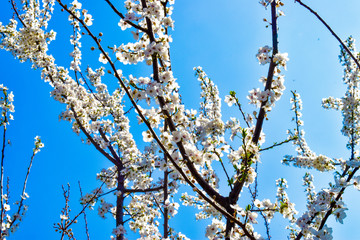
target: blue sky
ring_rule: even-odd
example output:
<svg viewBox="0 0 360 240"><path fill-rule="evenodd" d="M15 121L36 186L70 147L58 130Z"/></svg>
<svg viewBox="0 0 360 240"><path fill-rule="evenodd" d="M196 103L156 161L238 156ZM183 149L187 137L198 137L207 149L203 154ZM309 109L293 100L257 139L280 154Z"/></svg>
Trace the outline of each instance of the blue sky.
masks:
<svg viewBox="0 0 360 240"><path fill-rule="evenodd" d="M71 184L71 205L75 214L79 208L78 180L83 185L83 191L87 192L98 186L95 176L102 168L110 166L109 162L89 146L82 144L79 137L74 134L69 123L59 121L58 116L64 107L50 98L50 87L40 79L40 72L30 69L30 63L19 64L8 52L0 51L1 83L9 87L15 94L15 121L11 122L9 133L12 145L7 148L6 157L6 173L10 178L12 201L17 199L32 149L35 135L40 135L46 146L35 159L28 186L30 208L19 230L11 239L57 239L58 235L54 231L52 225L58 221L63 202L61 185ZM247 103L246 95L252 88L262 87L257 80L267 71L266 67L259 65L255 57L258 48L265 45L271 45L271 36L262 19L269 16L270 12L265 10L255 1L177 0L174 9L175 30L172 34L174 41L171 46L171 53L174 74L179 82L184 102L188 108L198 108L200 90L192 68L200 65L218 86L222 98L232 90L236 91L247 111L254 111ZM303 116L308 144L315 152L325 154L331 157L349 157L349 152L345 149L346 140L340 133L342 119L339 112L327 111L321 108L321 99L328 96L341 97L346 87L342 84L342 68L338 60L339 45L326 29L307 11L292 1L286 1L283 10L286 16L279 19L279 52L288 52L290 60L286 74L286 90L283 96L269 116L270 120L263 125L267 137L265 146L285 138L287 129L292 129L290 106L290 90L297 90L302 96L304 108ZM283 176L288 180L290 188L288 192L291 199L295 201L297 209L301 212L305 209L305 200L301 183L305 170L286 167L281 165L280 161L285 154L293 153L293 146L287 145L262 155L262 164L259 169L260 197L274 199L276 193L275 180ZM360 18L358 11L360 4L357 0L345 1L320 0L308 2L329 24L343 40L351 34L356 39L360 38L359 30ZM102 31L110 46L131 40L131 32L123 33L117 26L118 17L113 16L103 1L88 0L82 4L94 17L94 31ZM49 47L59 63L69 67L71 47L68 40L71 30L65 14L60 12L57 5L55 12L55 17L49 26L58 32L57 40ZM348 239L359 234L360 230L356 225L360 208L356 203L359 194L350 188L344 197L349 209L343 225L329 220L334 230L334 239ZM95 211L89 213L89 224L91 239L108 239L113 226L111 221L99 219ZM204 223L197 223L196 228L189 227L185 224L190 220L185 217L194 210L183 207L174 226L192 239L204 239ZM271 225L273 239L284 239L287 232L284 228L286 222L279 216L273 221L282 223ZM149 73L149 69L144 66L128 66L123 69L125 75L133 74L140 76ZM9 3L3 0L0 4L0 21L4 23L12 16ZM83 49L86 62L100 66L97 62L98 53L90 52L85 55L85 49L90 47L91 43L85 41ZM333 175L320 176L313 171L315 177L317 190L326 185ZM223 103L224 119L240 114L230 109ZM78 239L85 239L82 223L78 223Z"/></svg>

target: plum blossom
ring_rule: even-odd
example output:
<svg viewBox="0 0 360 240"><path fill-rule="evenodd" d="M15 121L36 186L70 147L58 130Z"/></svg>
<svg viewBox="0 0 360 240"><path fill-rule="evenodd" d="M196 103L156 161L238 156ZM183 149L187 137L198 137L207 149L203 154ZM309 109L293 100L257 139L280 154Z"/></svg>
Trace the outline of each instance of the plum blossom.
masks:
<svg viewBox="0 0 360 240"><path fill-rule="evenodd" d="M288 55L288 53L278 53L274 55L273 61L281 66L286 70L286 64L289 60Z"/></svg>
<svg viewBox="0 0 360 240"><path fill-rule="evenodd" d="M226 95L224 100L228 105L230 107L234 104L236 103L236 98L230 95Z"/></svg>
<svg viewBox="0 0 360 240"><path fill-rule="evenodd" d="M107 64L108 62L107 57L102 53L100 53L99 59L99 63L100 62L104 64Z"/></svg>
<svg viewBox="0 0 360 240"><path fill-rule="evenodd" d="M270 63L271 57L270 58L270 53L272 49L272 48L266 45L266 46L259 48L258 53L257 52L256 56L258 60L261 65L266 65L264 64Z"/></svg>
<svg viewBox="0 0 360 240"><path fill-rule="evenodd" d="M91 26L93 24L93 20L92 15L91 15L86 12L84 14L84 21L87 26Z"/></svg>
<svg viewBox="0 0 360 240"><path fill-rule="evenodd" d="M117 227L113 229L112 233L116 236L120 236L121 234L125 234L126 232L126 231L123 225L118 225Z"/></svg>

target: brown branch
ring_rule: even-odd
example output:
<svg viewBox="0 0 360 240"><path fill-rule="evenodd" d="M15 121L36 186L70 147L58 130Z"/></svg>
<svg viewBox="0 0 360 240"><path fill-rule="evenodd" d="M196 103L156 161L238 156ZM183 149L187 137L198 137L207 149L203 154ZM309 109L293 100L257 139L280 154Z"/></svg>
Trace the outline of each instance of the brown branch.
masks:
<svg viewBox="0 0 360 240"><path fill-rule="evenodd" d="M105 0L109 5L115 13L123 19L125 18L123 14L117 10L115 6L108 0ZM147 32L148 30L140 26L135 24L132 22L128 20L126 20L124 21L133 27L143 32Z"/></svg>
<svg viewBox="0 0 360 240"><path fill-rule="evenodd" d="M277 64L273 61L273 57L278 53L278 41L277 24L276 7L275 2L272 2L271 7L272 25L271 23L272 29L272 42L273 48L271 60L268 72L267 79L264 91L272 89L271 88L272 82L274 74L274 71ZM266 113L264 108L267 103L267 101L263 101L258 115L255 129L252 141L256 144L258 143L260 134L262 129L263 121L265 117Z"/></svg>
<svg viewBox="0 0 360 240"><path fill-rule="evenodd" d="M164 208L164 215L163 232L163 236L165 239L168 238L169 230L169 220L168 207L166 204L165 206L166 201L168 200L168 177L169 173L168 170L165 170L164 173L164 188L163 186L164 192L164 203L165 207Z"/></svg>
<svg viewBox="0 0 360 240"><path fill-rule="evenodd" d="M159 186L159 187L144 189L124 189L124 193L144 193L158 191L164 188L164 186Z"/></svg>
<svg viewBox="0 0 360 240"><path fill-rule="evenodd" d="M3 135L2 148L1 154L2 152L1 161L1 174L0 178L1 196L1 210L0 208L1 214L0 218L1 217L0 221L1 225L3 223L3 219L5 212L4 205L3 200L4 202L3 193L4 189L3 185L4 173L4 160L5 156L6 138L6 125L4 125ZM0 227L0 237L2 237L2 233L3 233L2 229ZM4 124L6 124L5 122Z"/></svg>
<svg viewBox="0 0 360 240"><path fill-rule="evenodd" d="M74 118L82 132L84 133L89 140L100 153L101 153L116 166L120 164L117 160L110 156L107 152L102 149L99 145L93 138L86 130L82 125L73 107L71 107L71 109L74 115Z"/></svg>
<svg viewBox="0 0 360 240"><path fill-rule="evenodd" d="M307 5L305 4L300 0L295 0L295 2L297 2L302 6L304 7L317 17L321 22L330 32L336 39L341 45L345 50L351 57L354 61L359 69L360 69L360 64L356 58L351 52L348 48L338 36L332 29L325 21L324 19L319 16L319 14L312 9Z"/></svg>
<svg viewBox="0 0 360 240"><path fill-rule="evenodd" d="M169 230L169 223L168 206L166 205L166 201L167 201L169 196L168 187L168 181L169 181L168 177L169 173L168 168L168 160L166 154L164 154L164 159L166 164L166 168L164 172L164 176L163 191L164 191L163 196L164 212L163 217L164 215L163 232L163 238L168 238ZM168 130L167 122L165 122L164 127L164 131L167 132Z"/></svg>
<svg viewBox="0 0 360 240"><path fill-rule="evenodd" d="M278 52L277 28L276 9L276 5L274 1L271 4L272 27L273 51L273 57ZM252 141L256 144L258 143L260 134L262 127L263 121L265 116L265 112L264 107L266 103L267 102L262 102L255 129ZM228 196L232 199L237 199L242 189L244 184L245 178L243 178L243 180L235 182L234 188ZM276 65L277 64L273 62L273 58L272 56L269 68L267 80L265 88L265 90L267 90L271 88L272 79L274 74L274 70ZM245 165L247 164L246 162Z"/></svg>
<svg viewBox="0 0 360 240"><path fill-rule="evenodd" d="M227 203L226 198L224 197L213 188L210 185L199 173L189 158L182 142L177 142L177 146L184 160L186 165L191 173L191 174L195 179L196 181L208 195L213 197L218 203L224 207ZM170 131L173 132L177 130L175 125L168 111L164 109L165 101L163 97L159 95L158 100L163 113L166 117L166 120ZM157 55L155 52L152 57L153 59L153 77L156 82L160 82L159 77L159 71L157 57ZM146 17L147 26L149 30L148 34L151 42L156 42L154 34L152 30L152 24L150 18ZM145 0L141 0L143 8L147 8Z"/></svg>
<svg viewBox="0 0 360 240"><path fill-rule="evenodd" d="M64 231L70 227L74 222L75 224L80 215L84 213L86 209L90 204L92 201L100 197L101 188L102 188L105 183L104 181L97 190L96 192L95 190L94 196L89 199L88 202L85 203L82 209L70 222L66 224L62 230L64 230Z"/></svg>
<svg viewBox="0 0 360 240"><path fill-rule="evenodd" d="M153 197L153 201L154 199L155 204L163 215L164 217L165 215L165 214L161 207L161 206L156 199L154 195Z"/></svg>
<svg viewBox="0 0 360 240"><path fill-rule="evenodd" d="M265 91L271 89L272 79L273 81L274 71L277 64L273 61L273 57L278 53L278 42L277 23L276 4L273 0L271 4L272 32L272 40L273 50L269 68L265 87ZM235 182L233 189L229 194L229 200L230 204L235 204L237 201L246 180L246 174L247 170L250 166L249 167L248 159L243 159L243 163L244 169L242 174L243 176ZM262 128L263 123L266 113L264 108L267 102L268 101L263 101L257 119L256 125L254 133L252 140L254 144L258 144L259 139ZM235 225L228 220L227 221L226 233L230 233L231 229ZM234 211L228 207L229 210Z"/></svg>
<svg viewBox="0 0 360 240"><path fill-rule="evenodd" d="M249 129L250 127L250 125L247 119L246 118L245 114L241 106L240 102L239 102L237 97L235 96L234 96L236 100L236 104L238 107L238 108L242 115L244 120L248 127Z"/></svg>
<svg viewBox="0 0 360 240"><path fill-rule="evenodd" d="M228 181L228 185L229 185L231 190L233 189L232 186L232 185L229 175L227 171L220 155L217 151L216 153L216 149L214 149L214 152L217 157L218 157L219 161L221 164L223 170L226 176Z"/></svg>
<svg viewBox="0 0 360 240"><path fill-rule="evenodd" d="M335 200L331 203L330 208L323 218L319 227L319 230L321 230L325 224L328 218L331 214L336 204L341 198L345 191L346 187L343 187L340 191ZM356 167L351 173L348 177L346 183L349 183L352 178L358 170L359 168L360 167Z"/></svg>
<svg viewBox="0 0 360 240"><path fill-rule="evenodd" d="M116 204L116 227L117 227L124 224L124 201L125 197L124 192L124 177L121 173L122 168L118 168L117 171L117 190L120 191L120 195L117 195ZM122 232L120 235L116 236L116 240L124 240L124 235Z"/></svg>
<svg viewBox="0 0 360 240"><path fill-rule="evenodd" d="M90 237L89 232L87 218L85 210L83 214L84 214L85 229L87 238L87 240L90 240ZM83 194L80 182L79 180L78 182L80 193L81 199L83 196Z"/></svg>
<svg viewBox="0 0 360 240"><path fill-rule="evenodd" d="M122 168L122 163L120 158L116 152L115 151L109 140L108 140L106 135L100 127L99 132L104 141L108 144L108 148L111 153L113 157L118 163L117 167Z"/></svg>
<svg viewBox="0 0 360 240"><path fill-rule="evenodd" d="M268 147L259 149L260 153L261 151L265 151L271 149L275 147L280 146L291 141L293 141L297 139L297 137L295 136L278 143L276 142L272 145Z"/></svg>
<svg viewBox="0 0 360 240"><path fill-rule="evenodd" d="M20 16L16 8L14 0L11 0L11 4L15 13L17 17L26 29L27 26L26 25L20 17Z"/></svg>

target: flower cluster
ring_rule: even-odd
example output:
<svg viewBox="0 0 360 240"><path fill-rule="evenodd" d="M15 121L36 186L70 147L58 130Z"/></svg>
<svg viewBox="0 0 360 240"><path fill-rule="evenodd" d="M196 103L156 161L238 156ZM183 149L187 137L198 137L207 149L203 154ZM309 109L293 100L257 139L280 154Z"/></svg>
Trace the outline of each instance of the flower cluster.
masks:
<svg viewBox="0 0 360 240"><path fill-rule="evenodd" d="M14 96L13 92L10 92L9 94L7 87L6 87L1 84L0 87L0 88L2 91L3 95L0 99L1 115L1 120L0 125L4 126L6 129L6 125L10 124L9 123L9 120L13 120L13 115L10 113L15 112L14 107L13 100L14 102Z"/></svg>
<svg viewBox="0 0 360 240"><path fill-rule="evenodd" d="M267 46L261 47L260 47L257 54L256 53L256 57L261 65L264 65L271 62L271 55L272 48L266 45Z"/></svg>
<svg viewBox="0 0 360 240"><path fill-rule="evenodd" d="M279 209L279 212L282 214L284 218L288 218L292 223L296 220L295 216L298 212L295 209L295 204L291 202L285 190L288 188L286 179L281 178L276 181L276 185L278 186L277 193L277 205Z"/></svg>
<svg viewBox="0 0 360 240"><path fill-rule="evenodd" d="M161 3L161 1L149 1L144 7L139 1L125 1L125 8L128 10L123 19L122 17L117 25L123 30L136 26L137 30L136 32L132 32L134 39L138 42L134 43L123 44L118 47L114 46L113 51L116 55L116 59L125 64L134 64L145 60L149 65L153 60L153 56L157 55L163 59L165 64L169 64L169 59L168 52L169 44L172 40L171 37L164 33L167 28L173 28L174 22L171 17L172 11L172 7L164 7ZM148 21L151 23L153 32L151 37L142 30L147 27ZM168 1L171 6L174 1ZM151 38L156 37L156 42Z"/></svg>
<svg viewBox="0 0 360 240"><path fill-rule="evenodd" d="M310 204L311 203L314 201L316 193L314 189L315 189L315 187L313 183L313 177L310 173L306 173L304 177L303 178L303 186L305 186L306 187L305 192L306 192L307 200Z"/></svg>
<svg viewBox="0 0 360 240"><path fill-rule="evenodd" d="M98 208L98 214L100 217L105 219L107 217L104 215L110 212L114 212L115 209L113 209L113 204L106 202L105 199L101 198L100 201L100 206Z"/></svg>
<svg viewBox="0 0 360 240"><path fill-rule="evenodd" d="M264 46L259 49L256 56L259 61L259 63L263 65L273 62L272 64L275 64L274 75L270 75L274 78L271 81L271 86L269 89L268 79L265 77L260 78L260 83L261 81L266 88L262 91L258 88L249 91L249 95L246 97L249 99L249 103L252 104L257 105L258 107L262 106L265 110L270 111L275 104L281 97L285 89L284 82L284 76L280 74L281 72L279 65L286 70L286 62L289 61L287 53L277 53L271 57L270 55L272 49L268 46Z"/></svg>
<svg viewBox="0 0 360 240"><path fill-rule="evenodd" d="M116 236L120 236L121 234L125 234L126 232L126 231L123 225L119 225L114 229L113 229L112 233Z"/></svg>
<svg viewBox="0 0 360 240"><path fill-rule="evenodd" d="M279 6L283 6L283 2L280 0L260 0L259 2L262 6L266 7L274 1L275 1L276 5Z"/></svg>
<svg viewBox="0 0 360 240"><path fill-rule="evenodd" d="M34 154L38 153L39 151L40 153L40 149L44 147L44 145L41 140L39 136L36 136L35 139L35 146L33 152L34 150Z"/></svg>
<svg viewBox="0 0 360 240"><path fill-rule="evenodd" d="M0 48L12 52L12 54L22 62L29 60L35 60L39 61L43 60L43 55L48 49L48 44L56 38L56 33L53 31L46 32L47 27L53 11L54 0L44 2L41 9L40 1L31 1L31 4L24 4L22 9L24 13L19 16L24 27L17 31L18 23L15 19L11 19L9 24L5 26L0 23L0 32L7 33L1 38ZM32 66L37 69L37 63Z"/></svg>
<svg viewBox="0 0 360 240"><path fill-rule="evenodd" d="M319 239L332 239L332 229L324 225L319 231L318 229L321 224L322 220L330 206L330 202L334 201L334 196L332 191L326 190L322 190L316 194L315 199L308 204L308 211L303 214L302 216L297 219L296 224L300 229L305 238L315 237ZM336 205L337 209L333 213L338 221L342 222L343 219L346 215L344 211L347 209L343 207L343 203L339 200Z"/></svg>
<svg viewBox="0 0 360 240"><path fill-rule="evenodd" d="M209 239L215 239L221 237L221 231L222 233L225 229L225 224L221 221L218 220L214 218L212 221L212 224L207 226L205 236Z"/></svg>
<svg viewBox="0 0 360 240"><path fill-rule="evenodd" d="M359 90L360 76L360 71L357 66L353 59L351 59L348 53L342 47L341 53L339 57L344 66L344 74L343 81L347 86L347 90L344 97L340 98L336 98L330 97L323 100L323 107L326 109L330 109L341 110L343 117L343 124L342 133L349 139L347 147L350 149L354 149L355 146L359 144L360 136L360 94ZM354 53L356 53L354 39L350 37L347 41L348 48Z"/></svg>
<svg viewBox="0 0 360 240"><path fill-rule="evenodd" d="M88 193L81 197L80 202L81 204L86 206L90 209L93 209L93 207L95 204L99 196L99 195L103 193L103 190L101 188L97 188L92 191L92 193Z"/></svg>
<svg viewBox="0 0 360 240"><path fill-rule="evenodd" d="M301 113L302 107L302 102L299 94L293 91L293 97L290 102L292 103L292 109L295 113L295 117L291 120L295 121L296 127L293 133L289 131L290 136L296 136L293 144L297 146L296 150L298 154L296 157L289 155L284 156L283 163L287 165L291 163L298 167L311 168L317 169L319 171L329 171L335 169L335 160L323 155L318 155L312 151L307 144L305 138L304 139L305 133L302 129L301 131L299 127L303 125L303 121L300 119L302 115Z"/></svg>

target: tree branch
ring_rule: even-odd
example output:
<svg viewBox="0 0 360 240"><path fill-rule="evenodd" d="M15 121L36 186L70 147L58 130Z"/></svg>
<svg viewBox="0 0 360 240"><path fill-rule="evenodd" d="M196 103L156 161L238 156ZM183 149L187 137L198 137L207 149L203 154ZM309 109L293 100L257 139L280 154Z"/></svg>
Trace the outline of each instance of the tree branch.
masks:
<svg viewBox="0 0 360 240"><path fill-rule="evenodd" d="M115 6L108 0L105 0L115 13L119 16L120 16L121 19L124 19L125 18L123 14L117 10ZM140 26L135 24L132 22L128 20L126 20L124 21L133 27L143 32L147 32L148 30Z"/></svg>
<svg viewBox="0 0 360 240"><path fill-rule="evenodd" d="M209 184L199 173L189 158L183 145L181 141L176 143L179 150L184 160L186 165L190 171L192 176L194 177L196 181L208 195L213 197L220 205L225 206L226 204L226 198L221 195L213 188ZM173 132L177 130L175 125L168 111L169 110L164 109L165 104L165 100L162 96L158 96L158 100L160 104L162 111L166 117L166 119L170 131ZM159 71L157 57L157 53L154 53L152 57L153 59L153 77L156 82L160 82L159 77ZM156 42L155 37L152 30L152 24L150 18L146 17L147 26L149 30L148 34L151 42ZM143 8L147 8L145 0L141 0Z"/></svg>
<svg viewBox="0 0 360 240"><path fill-rule="evenodd" d="M90 237L89 232L87 218L86 213L84 210L84 214L85 230L87 238L87 240L90 240ZM80 182L79 180L78 183L80 192L80 196L82 199L83 195L83 194Z"/></svg>
<svg viewBox="0 0 360 240"><path fill-rule="evenodd" d="M271 7L271 12L272 24L271 22L272 30L272 40L273 50L269 68L265 87L265 91L271 89L272 79L273 81L274 71L277 64L273 61L273 57L278 53L278 40L277 25L276 2L272 0ZM254 134L252 140L254 144L258 144L259 139L262 128L263 123L266 113L264 108L267 102L268 101L261 102L261 107L258 115L255 129ZM235 204L237 201L246 180L245 175L235 182L233 189L229 194L229 204ZM226 234L230 233L231 229L233 228L234 224L229 221L229 218L227 221ZM249 167L247 159L243 159L242 165L245 167L242 174L246 174L247 170L250 166ZM228 210L234 212L229 205ZM252 158L253 156L249 157Z"/></svg>
<svg viewBox="0 0 360 240"><path fill-rule="evenodd" d="M295 0L295 2L297 2L302 6L308 10L318 18L321 22L330 32L341 45L345 50L351 57L356 64L359 69L360 69L360 64L356 58L351 52L348 48L338 36L326 22L321 18L319 14L312 9L307 5L305 4L300 0Z"/></svg>
<svg viewBox="0 0 360 240"><path fill-rule="evenodd" d="M142 193L153 192L158 191L164 188L164 186L159 186L159 187L144 189L124 189L124 193Z"/></svg>
<svg viewBox="0 0 360 240"><path fill-rule="evenodd" d="M109 160L115 165L117 166L120 164L117 160L110 156L107 152L102 149L99 145L93 138L86 130L82 125L78 118L78 117L75 110L74 110L72 106L71 109L74 115L74 118L82 132L84 133L89 140L100 153L101 153Z"/></svg>

